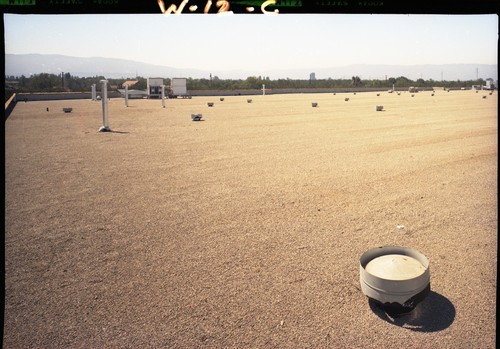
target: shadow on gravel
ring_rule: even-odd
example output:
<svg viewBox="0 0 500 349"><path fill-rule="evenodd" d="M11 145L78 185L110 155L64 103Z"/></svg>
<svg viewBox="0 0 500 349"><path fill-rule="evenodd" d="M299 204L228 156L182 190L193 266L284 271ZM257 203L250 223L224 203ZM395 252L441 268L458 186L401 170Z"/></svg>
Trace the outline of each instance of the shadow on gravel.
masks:
<svg viewBox="0 0 500 349"><path fill-rule="evenodd" d="M454 321L456 313L455 308L451 302L445 297L435 292L431 291L423 301L417 305L415 309L408 314L398 317L393 317L389 315L376 304L377 303L369 299L369 304L371 309L378 317L387 322L397 326L418 332L435 332L443 330L449 327Z"/></svg>
<svg viewBox="0 0 500 349"><path fill-rule="evenodd" d="M129 134L129 132L125 131L118 131L114 130L106 129L103 130L99 129L98 133L102 133L104 134L108 133L125 134Z"/></svg>

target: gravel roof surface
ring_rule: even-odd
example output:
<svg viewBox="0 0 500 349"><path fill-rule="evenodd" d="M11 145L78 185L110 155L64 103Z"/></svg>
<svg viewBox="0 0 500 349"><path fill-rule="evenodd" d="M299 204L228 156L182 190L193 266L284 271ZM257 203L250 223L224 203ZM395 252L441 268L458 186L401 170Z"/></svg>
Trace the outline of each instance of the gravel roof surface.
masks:
<svg viewBox="0 0 500 349"><path fill-rule="evenodd" d="M127 109L122 98L109 100L109 125L113 132L97 132L102 123L101 102L85 100L19 102L5 124L6 193L5 230L6 276L4 348L494 348L496 337L498 121L498 93L436 90L434 97L431 92L409 93L305 94L253 96L250 104L246 96L200 97L167 101L163 109L160 100L130 100ZM394 319L373 305L359 289L359 258L366 250L386 244L416 248L430 259L431 293L410 315ZM191 121L191 114L203 114L203 121ZM73 108L71 113L63 113L64 106ZM384 105L384 111L376 111L376 105Z"/></svg>

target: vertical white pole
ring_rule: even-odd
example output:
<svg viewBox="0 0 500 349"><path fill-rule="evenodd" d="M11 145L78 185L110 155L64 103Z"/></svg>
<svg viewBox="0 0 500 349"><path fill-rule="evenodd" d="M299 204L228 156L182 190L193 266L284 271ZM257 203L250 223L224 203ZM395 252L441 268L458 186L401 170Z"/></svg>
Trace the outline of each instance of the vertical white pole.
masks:
<svg viewBox="0 0 500 349"><path fill-rule="evenodd" d="M103 126L98 130L101 132L107 132L111 131L108 124L108 107L107 86L107 80L101 80L102 86L101 90L102 98L102 104L103 122Z"/></svg>
<svg viewBox="0 0 500 349"><path fill-rule="evenodd" d="M92 100L95 101L96 99L96 84L92 84Z"/></svg>
<svg viewBox="0 0 500 349"><path fill-rule="evenodd" d="M161 91L162 107L165 108L165 85L162 85Z"/></svg>
<svg viewBox="0 0 500 349"><path fill-rule="evenodd" d="M128 107L128 84L126 84L125 87L125 107Z"/></svg>
<svg viewBox="0 0 500 349"><path fill-rule="evenodd" d="M103 117L103 126L108 127L108 106L107 87L107 80L101 80L102 86L102 97Z"/></svg>
<svg viewBox="0 0 500 349"><path fill-rule="evenodd" d="M265 94L265 84L262 85L263 97Z"/></svg>

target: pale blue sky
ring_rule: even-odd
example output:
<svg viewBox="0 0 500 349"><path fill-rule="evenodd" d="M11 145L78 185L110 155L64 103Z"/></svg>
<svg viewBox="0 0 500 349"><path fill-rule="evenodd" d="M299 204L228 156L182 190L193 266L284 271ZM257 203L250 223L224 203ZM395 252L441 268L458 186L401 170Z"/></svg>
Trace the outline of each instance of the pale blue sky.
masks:
<svg viewBox="0 0 500 349"><path fill-rule="evenodd" d="M20 15L4 14L5 52L19 54L33 53L66 55L70 56L120 58L178 68L210 69L289 69L313 67L334 67L355 64L385 64L402 65L425 64L497 64L498 15L426 15L282 14L273 16L241 14L220 16L199 14L173 15L150 14L116 15Z"/></svg>

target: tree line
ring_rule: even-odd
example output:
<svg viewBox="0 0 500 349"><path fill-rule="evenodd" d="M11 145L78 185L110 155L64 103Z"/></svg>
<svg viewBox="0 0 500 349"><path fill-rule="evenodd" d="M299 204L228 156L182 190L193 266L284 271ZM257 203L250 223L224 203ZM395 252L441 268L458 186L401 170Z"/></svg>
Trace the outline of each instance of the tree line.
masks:
<svg viewBox="0 0 500 349"><path fill-rule="evenodd" d="M420 88L440 87L451 88L469 87L473 85L484 85L484 79L461 81L439 81L419 79L415 81L403 76L389 78L384 80L372 79L362 79L358 76L354 76L350 79L317 79L313 80L293 79L288 78L272 80L268 77L256 76L250 76L245 79L224 79L214 76L209 79L203 78L187 78L187 90L207 90L211 89L224 90L261 89L264 84L266 89L311 88L348 88L356 87L379 88L407 88L412 86ZM73 76L69 73L59 74L40 73L29 77L23 76L5 76L5 99L9 98L13 93L28 92L90 92L93 84L97 85L98 91L100 87L99 81L105 79L105 76L83 77ZM139 81L131 87L131 89L145 90L147 86L147 79L142 77L134 78L108 79L108 90L112 91L122 88L124 81L133 80ZM170 85L170 78L164 79L166 87Z"/></svg>

